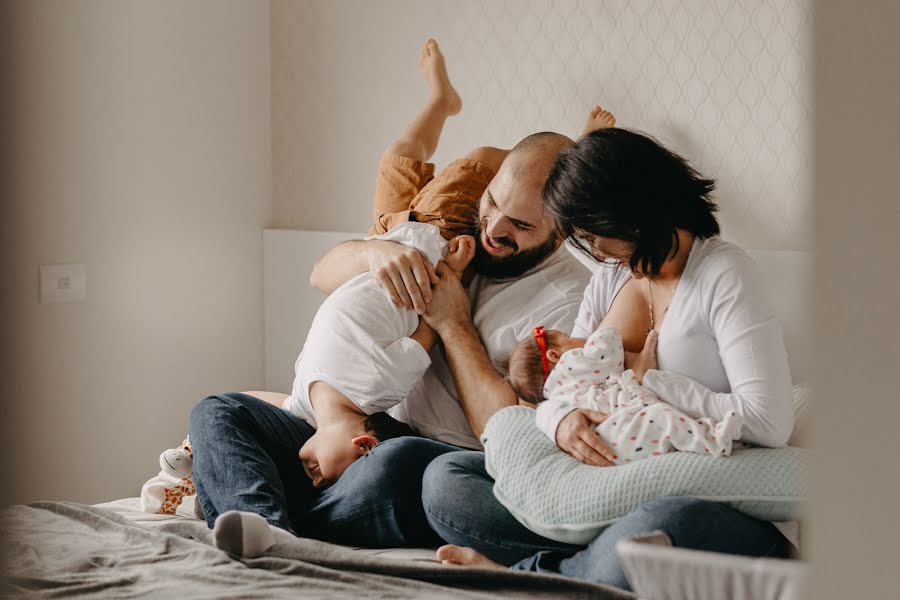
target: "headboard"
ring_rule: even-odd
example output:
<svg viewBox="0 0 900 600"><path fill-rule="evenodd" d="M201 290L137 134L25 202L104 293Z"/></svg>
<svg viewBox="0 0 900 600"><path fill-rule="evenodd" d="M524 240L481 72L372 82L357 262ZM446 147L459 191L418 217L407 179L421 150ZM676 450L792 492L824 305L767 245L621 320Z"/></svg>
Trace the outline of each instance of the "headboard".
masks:
<svg viewBox="0 0 900 600"><path fill-rule="evenodd" d="M309 277L315 262L331 248L340 242L364 237L358 233L325 232L279 229L264 230L264 296L265 330L265 382L267 390L289 393L293 382L295 361L305 340L314 316L325 296L309 284Z"/></svg>

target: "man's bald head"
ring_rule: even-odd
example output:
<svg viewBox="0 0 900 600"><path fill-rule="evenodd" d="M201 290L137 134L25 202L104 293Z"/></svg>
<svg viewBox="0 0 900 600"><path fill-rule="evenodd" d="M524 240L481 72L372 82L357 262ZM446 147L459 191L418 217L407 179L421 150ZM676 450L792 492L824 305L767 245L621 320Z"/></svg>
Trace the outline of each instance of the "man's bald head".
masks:
<svg viewBox="0 0 900 600"><path fill-rule="evenodd" d="M541 181L541 186L546 180L560 152L574 144L573 140L564 135L554 132L540 132L528 136L521 140L510 152L502 165L510 168L514 177L532 177Z"/></svg>
<svg viewBox="0 0 900 600"><path fill-rule="evenodd" d="M557 133L543 132L528 136L516 145L504 159L500 168L483 195L479 204L476 227L478 238L474 263L477 272L485 276L498 278L518 276L536 266L559 247L561 238L554 220L545 210L542 195L543 187L560 152L573 144L572 139Z"/></svg>

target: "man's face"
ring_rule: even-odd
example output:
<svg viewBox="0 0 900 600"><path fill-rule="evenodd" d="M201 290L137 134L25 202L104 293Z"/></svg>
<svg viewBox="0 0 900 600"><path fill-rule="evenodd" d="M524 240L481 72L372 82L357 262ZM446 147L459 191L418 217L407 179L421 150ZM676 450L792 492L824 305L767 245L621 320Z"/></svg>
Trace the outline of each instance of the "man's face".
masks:
<svg viewBox="0 0 900 600"><path fill-rule="evenodd" d="M482 275L494 278L506 278L521 275L537 265L558 248L561 241L554 222L544 214L541 193L543 182L528 176L513 177L513 170L504 164L481 197L476 225L477 241L474 262L476 271Z"/></svg>

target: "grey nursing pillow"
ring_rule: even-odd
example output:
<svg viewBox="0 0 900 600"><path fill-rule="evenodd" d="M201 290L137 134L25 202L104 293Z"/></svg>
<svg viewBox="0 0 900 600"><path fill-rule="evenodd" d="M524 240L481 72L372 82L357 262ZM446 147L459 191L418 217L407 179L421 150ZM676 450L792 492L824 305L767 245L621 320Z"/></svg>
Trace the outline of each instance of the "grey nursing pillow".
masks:
<svg viewBox="0 0 900 600"><path fill-rule="evenodd" d="M533 409L517 406L498 411L487 423L482 438L486 453L486 469L495 480L494 495L524 526L545 537L566 543L586 544L593 540L604 528L646 501L660 496L691 496L723 502L756 518L772 521L791 521L800 518L807 493L808 450L790 447L777 449L759 448L736 449L730 457L715 457L685 452L676 452L615 467L593 467L581 463L561 450L536 427Z"/></svg>

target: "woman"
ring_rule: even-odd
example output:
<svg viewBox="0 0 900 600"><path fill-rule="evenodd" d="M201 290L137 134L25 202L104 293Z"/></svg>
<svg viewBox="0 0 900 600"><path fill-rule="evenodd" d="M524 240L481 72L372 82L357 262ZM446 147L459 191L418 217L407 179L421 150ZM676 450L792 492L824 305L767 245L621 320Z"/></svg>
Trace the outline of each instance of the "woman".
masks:
<svg viewBox="0 0 900 600"><path fill-rule="evenodd" d="M743 441L772 448L785 445L793 426L790 375L780 329L753 263L739 247L721 240L711 194L715 182L701 177L686 161L648 137L622 129L604 129L588 135L560 155L543 191L548 209L574 243L604 265L588 285L573 335L585 338L600 325L617 327L638 379L663 400L690 414L721 419L732 409L744 417ZM627 582L616 558L615 544L620 538L659 529L665 532L676 546L757 556L788 556L791 545L771 523L761 522L720 504L689 498L660 498L645 504L601 533L586 549L553 542L524 529L491 495L492 481L476 453L458 452L440 456L426 470L423 498L430 525L450 544L437 553L447 563L483 566L511 565L514 569L556 573L627 588ZM583 409L560 416L555 438L560 448L586 464L604 466L609 453L594 428L606 415ZM469 508L477 501L480 510L473 516Z"/></svg>

